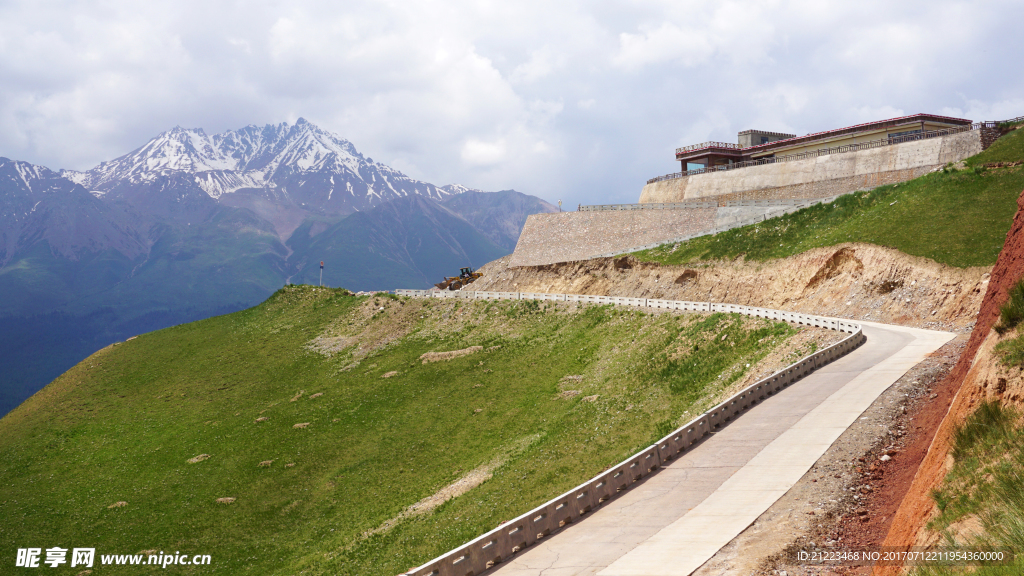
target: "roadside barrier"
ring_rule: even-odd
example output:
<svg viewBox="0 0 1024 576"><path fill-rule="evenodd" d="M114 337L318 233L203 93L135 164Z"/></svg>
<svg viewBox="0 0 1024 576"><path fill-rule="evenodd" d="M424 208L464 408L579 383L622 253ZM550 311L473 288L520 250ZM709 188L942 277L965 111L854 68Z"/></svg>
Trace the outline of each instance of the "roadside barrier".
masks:
<svg viewBox="0 0 1024 576"><path fill-rule="evenodd" d="M788 207L793 206L804 207L819 203L829 203L839 196L829 196L831 197L801 199L752 199L719 201L721 200L690 201L675 203L647 203L625 204L589 205L580 205L579 210L583 212L612 211L661 210L731 207Z"/></svg>
<svg viewBox="0 0 1024 576"><path fill-rule="evenodd" d="M734 313L835 330L850 334L841 341L806 357L751 385L672 432L657 442L569 491L404 574L410 576L478 576L539 540L578 520L626 491L634 484L685 452L710 433L768 397L859 347L865 340L861 326L853 321L734 304L588 295L514 292L400 290L396 295L418 298L452 298L476 300L537 300L575 302L703 312Z"/></svg>

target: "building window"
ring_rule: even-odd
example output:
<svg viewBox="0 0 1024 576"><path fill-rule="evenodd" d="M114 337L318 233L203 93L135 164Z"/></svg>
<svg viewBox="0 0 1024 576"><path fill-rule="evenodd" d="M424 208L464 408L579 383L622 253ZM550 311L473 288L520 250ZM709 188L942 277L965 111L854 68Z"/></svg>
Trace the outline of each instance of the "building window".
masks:
<svg viewBox="0 0 1024 576"><path fill-rule="evenodd" d="M765 144L769 142L769 137L765 136L761 136L761 144Z"/></svg>
<svg viewBox="0 0 1024 576"><path fill-rule="evenodd" d="M704 169L706 165L699 163L693 163L687 162L686 167L686 171L693 170Z"/></svg>
<svg viewBox="0 0 1024 576"><path fill-rule="evenodd" d="M903 136L907 136L916 134L920 134L922 131L920 128L915 130L905 131L901 132L888 134L888 138L892 139L897 138Z"/></svg>

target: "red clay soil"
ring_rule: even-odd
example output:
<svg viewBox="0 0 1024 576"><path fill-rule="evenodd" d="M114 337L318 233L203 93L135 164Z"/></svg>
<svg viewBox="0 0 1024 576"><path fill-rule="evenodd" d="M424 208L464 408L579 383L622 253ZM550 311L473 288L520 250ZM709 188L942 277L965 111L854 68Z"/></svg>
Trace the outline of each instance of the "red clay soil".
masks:
<svg viewBox="0 0 1024 576"><path fill-rule="evenodd" d="M925 457L933 437L957 392L955 382L949 378L949 370L961 355L963 340L954 341L944 346L930 356L947 366L944 372L934 375L935 381L927 384L931 391L908 402L906 413L895 416L888 428L907 432L892 448L878 444L858 460L856 485L862 486L858 492L861 498L859 507L848 511L836 520L827 536L832 541L841 541L844 550L861 550L882 545L898 508L911 486L918 468ZM870 574L871 567L836 567L833 572L845 574ZM887 461L880 460L883 455L889 455L891 459Z"/></svg>
<svg viewBox="0 0 1024 576"><path fill-rule="evenodd" d="M967 415L973 403L970 393L961 393L964 380L980 347L998 318L999 308L1007 299L1009 287L1024 275L1024 192L1018 199L1018 210L1001 252L993 269L976 323L964 351L948 377L934 391L940 395L934 400L935 407L925 407L919 423L925 429L943 415L935 433L921 435L930 439L930 446L923 458L915 457L920 464L908 489L898 490L899 479L910 474L910 470L894 472L892 497L896 501L902 500L889 527L883 546L912 547L931 515L934 506L929 492L943 480L945 472L944 463L949 451L949 439L953 430ZM902 570L897 567L876 567L873 572L876 576L894 576ZM869 516L879 514L884 517L892 503L879 503L879 509ZM875 529L884 534L886 527L881 519ZM911 466L912 454L906 465ZM888 487L884 486L881 492L886 493ZM952 405L949 399L953 395Z"/></svg>

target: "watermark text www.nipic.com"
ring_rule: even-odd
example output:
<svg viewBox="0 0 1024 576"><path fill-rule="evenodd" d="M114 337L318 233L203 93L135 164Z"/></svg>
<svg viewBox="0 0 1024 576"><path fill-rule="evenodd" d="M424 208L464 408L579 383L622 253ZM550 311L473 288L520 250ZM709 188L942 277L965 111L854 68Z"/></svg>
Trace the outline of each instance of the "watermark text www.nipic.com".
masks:
<svg viewBox="0 0 1024 576"><path fill-rule="evenodd" d="M35 568L48 566L53 569L63 565L92 568L97 559L96 548L78 548L68 549L55 547L46 549L38 548L18 548L15 567ZM211 565L211 556L198 554L193 555L177 552L173 554L161 552L157 554L133 554L129 555L107 554L98 555L99 565L145 565L166 567L180 565Z"/></svg>

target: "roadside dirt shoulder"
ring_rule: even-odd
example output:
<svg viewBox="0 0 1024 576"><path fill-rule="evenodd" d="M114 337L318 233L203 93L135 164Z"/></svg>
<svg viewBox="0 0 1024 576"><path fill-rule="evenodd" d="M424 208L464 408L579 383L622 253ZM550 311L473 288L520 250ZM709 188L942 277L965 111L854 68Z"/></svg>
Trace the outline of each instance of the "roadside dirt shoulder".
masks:
<svg viewBox="0 0 1024 576"><path fill-rule="evenodd" d="M791 557L799 549L852 550L881 545L899 505L910 486L935 432L955 394L946 377L964 348L967 336L960 336L941 348L911 370L880 396L834 444L799 482L741 534L721 550L696 572L697 576L728 574L759 575L870 574L869 567L823 567L795 564Z"/></svg>

